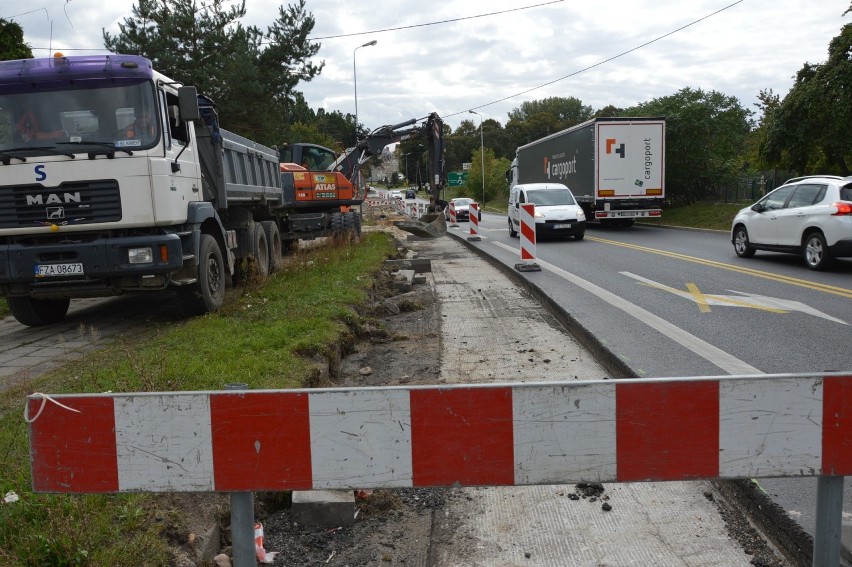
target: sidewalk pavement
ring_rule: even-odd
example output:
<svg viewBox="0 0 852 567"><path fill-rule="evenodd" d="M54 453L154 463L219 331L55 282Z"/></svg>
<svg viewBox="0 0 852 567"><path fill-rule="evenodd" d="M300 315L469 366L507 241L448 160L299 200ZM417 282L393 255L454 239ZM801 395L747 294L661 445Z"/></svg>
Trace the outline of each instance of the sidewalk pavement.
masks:
<svg viewBox="0 0 852 567"><path fill-rule="evenodd" d="M598 497L571 499L579 490L573 485L458 489L447 503L432 539L431 567L464 565L595 566L750 566L753 558L730 535L716 502L723 499L709 481L607 484ZM592 380L609 377L605 367L573 337L567 334L554 316L508 276L472 250L463 241L465 234L451 235L433 240L409 239L407 245L423 257L431 258L431 281L441 308L441 381L448 384L494 382ZM603 502L612 507L605 512Z"/></svg>

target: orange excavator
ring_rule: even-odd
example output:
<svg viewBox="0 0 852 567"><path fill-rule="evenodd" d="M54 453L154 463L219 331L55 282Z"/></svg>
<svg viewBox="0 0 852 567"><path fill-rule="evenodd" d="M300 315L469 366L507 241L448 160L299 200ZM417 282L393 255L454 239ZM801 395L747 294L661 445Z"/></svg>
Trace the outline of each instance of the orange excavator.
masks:
<svg viewBox="0 0 852 567"><path fill-rule="evenodd" d="M380 154L387 145L409 139L424 139L429 153L429 212L421 221L431 222L446 205L439 197L445 178L444 164L443 123L437 113L432 113L419 126L415 118L399 124L383 126L360 136L355 146L338 155L331 149L314 144L302 143L289 144L279 150L285 206L290 210L288 217L294 239L307 237L311 233L318 235L323 231L324 219L329 214L332 231L336 229L360 231L360 217L354 210L365 198L366 192L361 173L362 166L372 157Z"/></svg>

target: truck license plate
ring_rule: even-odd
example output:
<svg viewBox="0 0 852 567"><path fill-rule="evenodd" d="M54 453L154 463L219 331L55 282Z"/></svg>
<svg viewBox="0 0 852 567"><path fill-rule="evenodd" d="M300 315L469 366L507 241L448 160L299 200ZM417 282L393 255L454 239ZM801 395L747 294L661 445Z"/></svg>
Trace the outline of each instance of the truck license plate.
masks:
<svg viewBox="0 0 852 567"><path fill-rule="evenodd" d="M572 225L570 223L567 223L563 224L556 224L552 227L555 229L566 229L571 228Z"/></svg>
<svg viewBox="0 0 852 567"><path fill-rule="evenodd" d="M83 264L81 263L63 263L61 264L47 264L35 265L35 276L38 277L64 276L73 275L84 275Z"/></svg>

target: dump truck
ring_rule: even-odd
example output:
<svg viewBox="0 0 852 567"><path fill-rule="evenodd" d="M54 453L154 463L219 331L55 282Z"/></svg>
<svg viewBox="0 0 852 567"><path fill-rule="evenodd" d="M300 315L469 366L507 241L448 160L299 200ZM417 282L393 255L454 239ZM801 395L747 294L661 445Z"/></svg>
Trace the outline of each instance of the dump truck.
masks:
<svg viewBox="0 0 852 567"><path fill-rule="evenodd" d="M0 62L0 289L17 321L33 327L62 321L73 298L113 296L128 293L177 292L184 312L190 316L215 311L223 305L226 285L253 269L263 277L280 265L282 253L298 240L360 232L359 207L366 195L357 183L359 166L370 157L368 136L363 136L342 162L338 156L312 168L282 163L281 149L268 147L219 127L214 101L156 71L149 59L139 56L112 54L42 58Z"/></svg>
<svg viewBox="0 0 852 567"><path fill-rule="evenodd" d="M665 120L661 118L614 117L593 119L519 147L506 176L511 188L518 184L539 183L560 183L568 186L585 213L586 219L606 225L631 226L637 218L659 218L665 197Z"/></svg>

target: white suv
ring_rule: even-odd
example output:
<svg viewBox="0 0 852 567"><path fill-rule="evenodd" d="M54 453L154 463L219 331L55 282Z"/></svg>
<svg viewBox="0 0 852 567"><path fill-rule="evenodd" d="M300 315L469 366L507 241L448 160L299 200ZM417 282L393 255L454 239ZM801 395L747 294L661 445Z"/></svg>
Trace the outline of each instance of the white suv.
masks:
<svg viewBox="0 0 852 567"><path fill-rule="evenodd" d="M852 177L841 177L826 175L793 178L768 194L753 205L738 212L732 223L732 241L737 256L745 258L752 257L756 250L765 250L801 254L808 267L815 270L825 270L835 258L852 256Z"/></svg>

